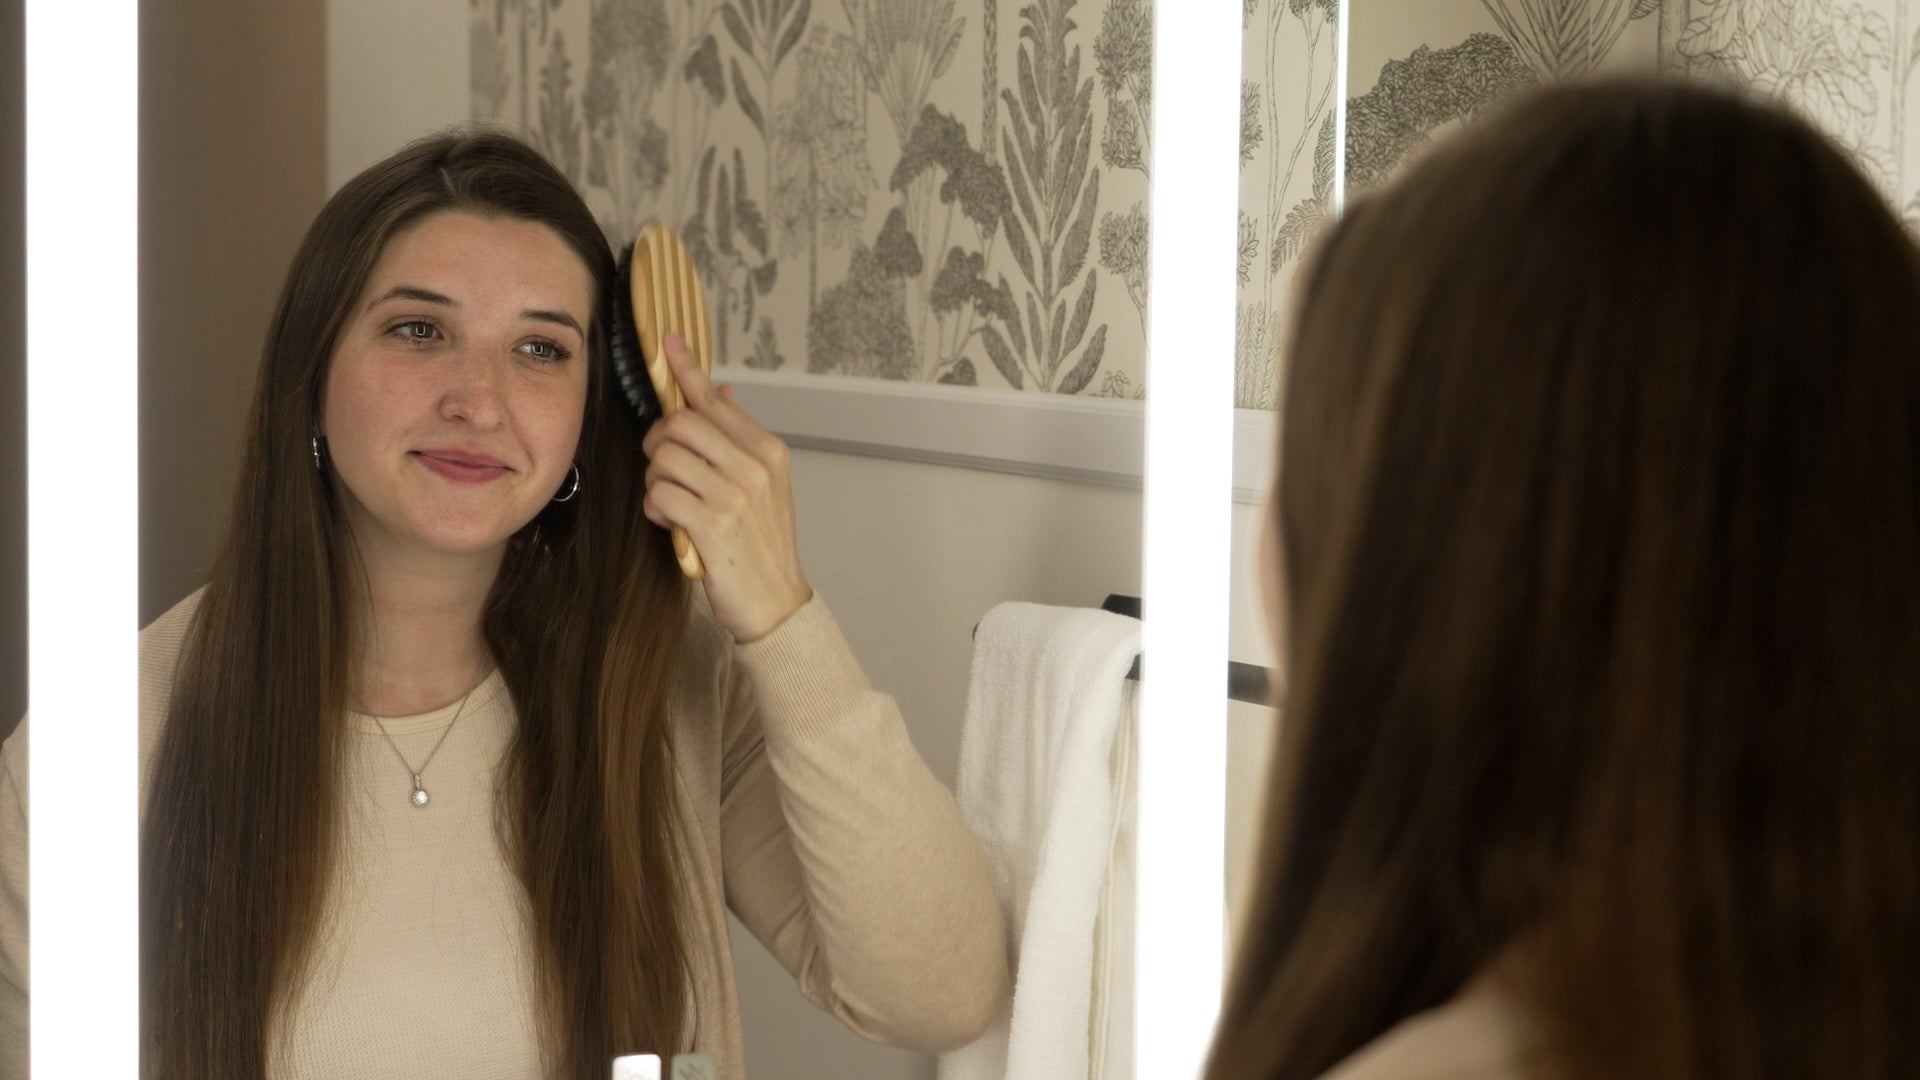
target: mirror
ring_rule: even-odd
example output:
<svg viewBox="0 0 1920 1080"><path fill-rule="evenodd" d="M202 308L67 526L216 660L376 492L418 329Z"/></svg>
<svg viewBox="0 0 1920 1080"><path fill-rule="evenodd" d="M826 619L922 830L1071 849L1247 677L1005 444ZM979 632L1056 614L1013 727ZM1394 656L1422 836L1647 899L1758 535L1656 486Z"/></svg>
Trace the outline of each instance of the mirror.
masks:
<svg viewBox="0 0 1920 1080"><path fill-rule="evenodd" d="M147 10L143 23L142 622L155 618L203 582L225 516L261 339L290 254L319 205L342 180L413 136L483 114L542 133L553 116L554 157L567 162L562 132L578 123L576 178L611 229L624 229L655 199L688 233L705 233L728 373L745 387L756 372L950 390L1019 386L1029 399L1073 399L1074 408L969 403L963 450L854 456L804 447L795 461L803 557L871 676L896 696L934 773L951 781L965 694L969 630L986 608L1009 597L1080 607L1139 589L1138 399L1143 387L1146 4L1047 2L1024 14L1002 4L879 5L441 2L406 6L344 0L294 13L183 1ZM750 942L741 945L750 1057L806 1061L822 1075L925 1075L929 1057L866 1048L792 993L791 980L761 956L772 989L756 1004ZM1048 456L1011 457L1017 434L1062 413L1095 417L1091 436ZM616 41L640 26L639 54L596 66L586 43ZM1079 149L1041 154L1043 135L1017 132L1016 107L1053 136L1071 129ZM492 48L507 58L505 92L473 73ZM865 147L866 160L795 161L818 146ZM1033 207L990 174L1008 166L1013 146ZM631 100L655 92L681 104L650 120ZM811 372L812 337L842 361ZM958 468L969 455L1014 463L1002 469ZM680 51L664 59L646 52L664 39ZM596 136L606 181L593 184ZM1008 235L1017 226L1029 246L1023 258ZM774 174L807 179L781 192ZM1040 173L1073 181L1038 189ZM778 8L768 27L748 18Z"/></svg>

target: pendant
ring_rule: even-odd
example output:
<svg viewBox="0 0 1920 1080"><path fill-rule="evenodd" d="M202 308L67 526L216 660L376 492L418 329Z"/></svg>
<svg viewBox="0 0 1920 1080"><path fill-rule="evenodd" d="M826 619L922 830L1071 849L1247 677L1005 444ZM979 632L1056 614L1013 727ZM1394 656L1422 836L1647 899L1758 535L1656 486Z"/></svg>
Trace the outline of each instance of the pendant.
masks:
<svg viewBox="0 0 1920 1080"><path fill-rule="evenodd" d="M418 773L413 773L412 777L414 789L411 798L411 802L416 807L423 808L429 803L429 795L422 785Z"/></svg>

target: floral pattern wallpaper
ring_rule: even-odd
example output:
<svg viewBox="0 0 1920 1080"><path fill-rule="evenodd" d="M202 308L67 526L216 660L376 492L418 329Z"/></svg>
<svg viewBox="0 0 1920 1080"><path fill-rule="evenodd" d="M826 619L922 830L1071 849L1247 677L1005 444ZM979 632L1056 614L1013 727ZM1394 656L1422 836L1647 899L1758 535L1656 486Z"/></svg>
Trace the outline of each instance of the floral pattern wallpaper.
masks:
<svg viewBox="0 0 1920 1080"><path fill-rule="evenodd" d="M1277 351L1284 328L1293 277L1307 242L1332 217L1336 159L1337 0L1243 0L1242 77L1240 131L1240 192L1235 402L1241 408L1271 409L1277 405L1278 385Z"/></svg>
<svg viewBox="0 0 1920 1080"><path fill-rule="evenodd" d="M1152 37L1151 0L574 0L470 0L472 115L524 131L575 181L617 244L655 218L679 228L696 259L716 324L716 363L756 369L1130 398L1143 394Z"/></svg>
<svg viewBox="0 0 1920 1080"><path fill-rule="evenodd" d="M1920 46L1912 0L1359 0L1352 29L1346 174L1349 190L1362 189L1391 173L1398 162L1453 123L1469 122L1482 107L1517 87L1595 71L1661 71L1735 82L1798 109L1847 150L1916 229L1920 229L1920 173L1909 160L1909 89Z"/></svg>
<svg viewBox="0 0 1920 1080"><path fill-rule="evenodd" d="M1920 172L1908 158L1914 122L1908 108L1911 79L1920 56L1920 35L1909 0L1668 0L1662 7L1674 30L1667 62L1689 72L1732 79L1784 101L1812 119L1849 152L1878 183L1912 229L1920 231Z"/></svg>
<svg viewBox="0 0 1920 1080"><path fill-rule="evenodd" d="M575 180L616 242L654 218L677 226L694 252L716 319L717 362L749 368L1127 398L1144 396L1151 152L1152 0L470 0L472 115L526 132ZM1920 46L1912 0L1352 0L1345 148L1334 145L1338 0L1243 0L1236 404L1274 408L1279 382L1275 357L1302 251L1330 217L1337 168L1351 193L1383 180L1411 153L1516 88L1598 70L1661 70L1736 81L1799 108L1848 149L1920 232L1920 172L1910 160L1908 93Z"/></svg>

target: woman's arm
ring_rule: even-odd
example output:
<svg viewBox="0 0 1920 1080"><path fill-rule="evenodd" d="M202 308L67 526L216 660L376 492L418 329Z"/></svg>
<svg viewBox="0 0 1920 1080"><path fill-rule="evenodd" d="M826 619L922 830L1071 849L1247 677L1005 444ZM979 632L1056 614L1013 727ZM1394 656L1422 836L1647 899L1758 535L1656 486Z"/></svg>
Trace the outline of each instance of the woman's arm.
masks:
<svg viewBox="0 0 1920 1080"><path fill-rule="evenodd" d="M736 647L728 694L722 800L722 849L728 905L796 978L807 997L867 1038L928 1051L965 1045L987 1028L1009 993L1006 930L983 853L959 815L955 802L914 749L893 699L869 686L824 604L816 597L762 640Z"/></svg>
<svg viewBox="0 0 1920 1080"><path fill-rule="evenodd" d="M786 447L710 383L680 341L670 337L665 351L688 407L654 425L642 443L649 460L645 509L655 524L684 527L708 568L704 588L715 620L736 641L718 691L725 719L720 808L723 875L729 906L796 977L809 998L869 1038L928 1050L967 1043L987 1027L1008 994L1006 934L983 853L961 819L954 801L914 750L895 704L868 684L832 618L806 582L797 554Z"/></svg>

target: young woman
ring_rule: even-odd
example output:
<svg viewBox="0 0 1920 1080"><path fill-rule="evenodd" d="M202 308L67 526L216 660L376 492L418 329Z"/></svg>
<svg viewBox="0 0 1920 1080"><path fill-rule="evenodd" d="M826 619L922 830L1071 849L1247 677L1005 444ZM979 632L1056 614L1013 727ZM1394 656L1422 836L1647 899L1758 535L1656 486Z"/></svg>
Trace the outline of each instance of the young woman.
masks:
<svg viewBox="0 0 1920 1080"><path fill-rule="evenodd" d="M142 896L144 1072L151 1077L604 1077L614 1054L710 1050L725 1077L744 1075L725 914L730 908L797 978L806 996L869 1038L929 1049L965 1043L983 1029L1008 991L1004 929L982 856L945 791L914 752L895 705L870 687L798 565L784 447L708 382L677 342L668 352L690 408L644 432L610 376L606 311L615 270L608 244L578 195L541 156L505 136L456 132L415 144L350 181L323 209L296 255L266 343L229 530L209 584L142 632ZM25 725L0 756L0 1072L23 1076L26 1050ZM680 576L665 528L685 527L709 567L702 589Z"/></svg>
<svg viewBox="0 0 1920 1080"><path fill-rule="evenodd" d="M1920 1076L1920 370L1920 264L1909 238L1869 182L1804 122L1723 92L1655 82L1547 89L1442 145L1387 189L1362 198L1324 240L1305 282L1290 348L1280 478L1268 526L1271 596L1289 676L1263 863L1207 1076L1230 1079L1877 1080Z"/></svg>

